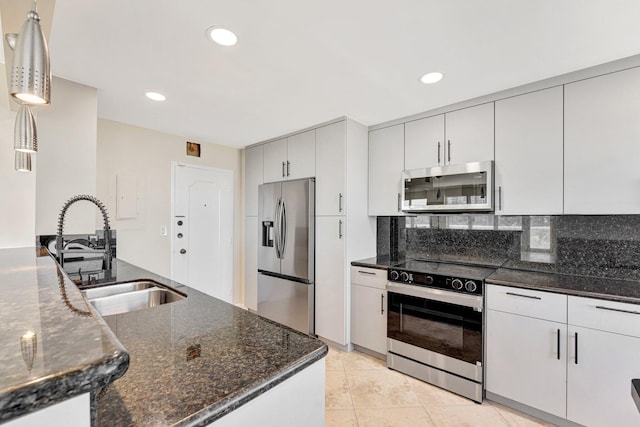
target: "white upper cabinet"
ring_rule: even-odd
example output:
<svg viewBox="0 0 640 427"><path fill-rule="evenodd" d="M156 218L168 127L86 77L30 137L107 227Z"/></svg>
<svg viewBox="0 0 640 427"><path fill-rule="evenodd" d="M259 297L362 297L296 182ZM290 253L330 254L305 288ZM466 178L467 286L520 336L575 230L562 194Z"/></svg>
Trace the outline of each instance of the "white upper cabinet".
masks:
<svg viewBox="0 0 640 427"><path fill-rule="evenodd" d="M283 138L278 140L267 143L263 145L264 149L264 183L279 181L286 179L287 144L287 138Z"/></svg>
<svg viewBox="0 0 640 427"><path fill-rule="evenodd" d="M249 148L245 150L245 216L258 216L258 186L263 184L263 162L264 146L260 145L255 147Z"/></svg>
<svg viewBox="0 0 640 427"><path fill-rule="evenodd" d="M272 182L311 177L315 176L315 129L305 132L280 139L264 144L264 182Z"/></svg>
<svg viewBox="0 0 640 427"><path fill-rule="evenodd" d="M563 91L562 86L552 88L506 99L495 102L495 184L496 192L495 213L502 215L551 215L563 213Z"/></svg>
<svg viewBox="0 0 640 427"><path fill-rule="evenodd" d="M401 176L404 166L404 124L392 126L369 132L369 186L368 215L373 216L396 216L401 214L400 206Z"/></svg>
<svg viewBox="0 0 640 427"><path fill-rule="evenodd" d="M346 121L342 121L316 129L316 215L344 215L346 202Z"/></svg>
<svg viewBox="0 0 640 427"><path fill-rule="evenodd" d="M405 150L404 157L405 169L415 169L435 166L444 164L445 156L444 150L445 146L445 138L444 140L445 127L444 114L426 118L405 123Z"/></svg>
<svg viewBox="0 0 640 427"><path fill-rule="evenodd" d="M494 103L492 102L451 112L445 114L445 131L446 143L445 150L446 154L445 158L446 164L457 164L490 160L494 160Z"/></svg>
<svg viewBox="0 0 640 427"><path fill-rule="evenodd" d="M286 167L286 179L295 179L306 178L315 176L315 147L316 143L315 136L315 130L311 130L288 137Z"/></svg>
<svg viewBox="0 0 640 427"><path fill-rule="evenodd" d="M640 169L637 164L640 157L640 68L634 68L565 85L565 149L564 214L640 214Z"/></svg>

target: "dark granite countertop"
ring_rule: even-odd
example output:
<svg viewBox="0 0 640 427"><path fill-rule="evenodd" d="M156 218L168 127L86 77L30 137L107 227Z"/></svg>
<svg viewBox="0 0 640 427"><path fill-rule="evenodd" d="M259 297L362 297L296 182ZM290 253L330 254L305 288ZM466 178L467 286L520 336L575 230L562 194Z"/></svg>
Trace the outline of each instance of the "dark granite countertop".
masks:
<svg viewBox="0 0 640 427"><path fill-rule="evenodd" d="M46 407L77 395L89 392L114 381L126 371L129 360L129 354L100 317L91 310L79 290L61 271L51 257L35 248L0 249L0 349L0 423Z"/></svg>
<svg viewBox="0 0 640 427"><path fill-rule="evenodd" d="M597 298L608 300L640 304L640 282L632 280L583 276L533 271L515 268L506 268L497 266L492 262L485 264L481 262L469 262L469 258L428 259L424 261L433 262L458 263L463 266L490 268L496 270L486 278L486 283L517 287L579 296ZM405 261L390 261L388 257L374 257L353 261L350 265L373 268L386 269ZM464 276L464 268L459 275Z"/></svg>
<svg viewBox="0 0 640 427"><path fill-rule="evenodd" d="M559 293L577 296L597 298L608 300L640 304L640 283L635 281L616 279L558 274L500 268L486 279L486 283L510 286Z"/></svg>
<svg viewBox="0 0 640 427"><path fill-rule="evenodd" d="M351 263L352 266L357 266L371 268L382 269L386 269L405 261L403 260L392 260L387 256L381 256L379 257L374 257L353 261Z"/></svg>
<svg viewBox="0 0 640 427"><path fill-rule="evenodd" d="M187 299L147 309L105 317L103 318L130 353L130 365L125 375L95 396L96 414L95 426L207 425L268 390L326 355L328 347L320 341L190 288L151 273L123 261L117 259L117 278L119 282L140 279L151 279L187 294Z"/></svg>

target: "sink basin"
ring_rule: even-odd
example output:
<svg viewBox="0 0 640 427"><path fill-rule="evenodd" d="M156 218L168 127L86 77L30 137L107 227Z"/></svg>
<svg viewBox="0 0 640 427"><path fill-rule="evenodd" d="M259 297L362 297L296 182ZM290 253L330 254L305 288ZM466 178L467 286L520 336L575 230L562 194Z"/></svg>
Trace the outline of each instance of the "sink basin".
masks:
<svg viewBox="0 0 640 427"><path fill-rule="evenodd" d="M147 289L155 287L162 287L154 281L134 281L136 282L131 282L109 285L88 289L84 290L83 292L86 298L90 300L118 294L125 293Z"/></svg>
<svg viewBox="0 0 640 427"><path fill-rule="evenodd" d="M171 289L162 286L152 281L137 281L88 289L83 291L88 300L101 315L106 316L144 309L178 301L186 298L186 296Z"/></svg>

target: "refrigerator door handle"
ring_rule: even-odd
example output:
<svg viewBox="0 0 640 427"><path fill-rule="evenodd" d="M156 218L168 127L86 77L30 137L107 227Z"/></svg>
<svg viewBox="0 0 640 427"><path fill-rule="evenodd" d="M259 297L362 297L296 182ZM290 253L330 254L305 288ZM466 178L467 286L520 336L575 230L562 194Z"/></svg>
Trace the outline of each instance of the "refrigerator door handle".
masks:
<svg viewBox="0 0 640 427"><path fill-rule="evenodd" d="M276 253L276 257L281 260L280 241L280 204L282 200L278 199L275 210L274 233L274 242Z"/></svg>
<svg viewBox="0 0 640 427"><path fill-rule="evenodd" d="M286 250L287 225L286 206L284 200L281 200L281 217L280 215L281 227L280 233L281 239L281 259L284 259L285 254Z"/></svg>

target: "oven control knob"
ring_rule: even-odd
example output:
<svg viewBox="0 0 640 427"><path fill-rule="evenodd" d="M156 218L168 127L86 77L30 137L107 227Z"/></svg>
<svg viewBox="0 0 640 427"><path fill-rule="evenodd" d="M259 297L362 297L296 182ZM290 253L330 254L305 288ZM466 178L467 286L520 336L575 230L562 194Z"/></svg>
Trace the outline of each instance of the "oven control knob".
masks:
<svg viewBox="0 0 640 427"><path fill-rule="evenodd" d="M390 272L390 276L391 280L398 280L399 277L399 273L397 271L393 270Z"/></svg>
<svg viewBox="0 0 640 427"><path fill-rule="evenodd" d="M401 281L406 282L410 281L409 280L409 275L408 273L403 271L403 272L400 273L400 277Z"/></svg>
<svg viewBox="0 0 640 427"><path fill-rule="evenodd" d="M451 283L452 288L457 290L461 290L463 287L463 282L459 279L454 279Z"/></svg>
<svg viewBox="0 0 640 427"><path fill-rule="evenodd" d="M475 282L470 280L465 283L465 289L469 292L474 292L477 290L477 286Z"/></svg>
<svg viewBox="0 0 640 427"><path fill-rule="evenodd" d="M429 285L433 284L434 280L432 276L427 276L425 279L425 284Z"/></svg>

